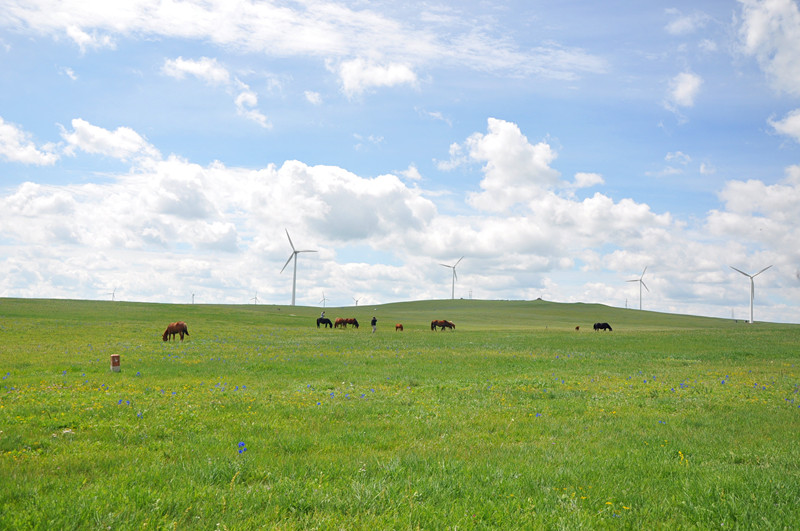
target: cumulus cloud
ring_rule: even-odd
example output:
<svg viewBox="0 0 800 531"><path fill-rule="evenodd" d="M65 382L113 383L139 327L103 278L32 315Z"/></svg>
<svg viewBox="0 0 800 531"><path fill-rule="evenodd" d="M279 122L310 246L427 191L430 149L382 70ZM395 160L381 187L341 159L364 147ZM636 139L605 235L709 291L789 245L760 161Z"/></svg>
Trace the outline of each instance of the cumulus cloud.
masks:
<svg viewBox="0 0 800 531"><path fill-rule="evenodd" d="M742 22L740 28L740 35L742 47L745 53L756 58L776 89L796 96L800 94L800 9L794 0L738 0L742 6Z"/></svg>
<svg viewBox="0 0 800 531"><path fill-rule="evenodd" d="M668 108L675 110L682 107L692 107L703 83L702 77L689 72L683 72L674 77L670 82L667 103Z"/></svg>
<svg viewBox="0 0 800 531"><path fill-rule="evenodd" d="M488 133L474 133L461 145L455 144L450 147L451 159L449 163L439 164L440 169L454 168L466 161L484 163L483 170L484 176L480 183L482 192L472 192L467 201L474 207L488 211L503 211L516 204L526 202L559 183L559 172L550 167L550 163L556 158L556 154L546 142L540 142L534 145L523 135L516 124L491 117L488 121Z"/></svg>
<svg viewBox="0 0 800 531"><path fill-rule="evenodd" d="M322 105L322 99L321 95L317 92L311 91L304 91L304 95L307 101L313 105Z"/></svg>
<svg viewBox="0 0 800 531"><path fill-rule="evenodd" d="M89 154L99 154L118 159L124 162L135 160L150 159L156 160L161 158L160 152L133 129L126 127L119 127L114 132L92 124L82 119L78 118L70 121L73 128L72 132L62 129L61 137L68 143L64 153L73 154L77 148Z"/></svg>
<svg viewBox="0 0 800 531"><path fill-rule="evenodd" d="M53 165L60 157L54 144L48 143L38 147L32 139L32 135L16 125L5 121L0 116L0 157L9 161L42 166Z"/></svg>
<svg viewBox="0 0 800 531"><path fill-rule="evenodd" d="M774 120L772 119L768 120L769 124L773 127L776 132L793 138L795 141L800 142L800 109L796 109L788 113L782 120Z"/></svg>
<svg viewBox="0 0 800 531"><path fill-rule="evenodd" d="M182 79L187 75L192 75L210 84L217 84L226 85L230 83L230 75L227 69L220 65L216 59L204 57L198 60L185 59L179 57L176 59L167 59L162 67L162 71L167 75L178 79Z"/></svg>
<svg viewBox="0 0 800 531"><path fill-rule="evenodd" d="M337 166L309 165L295 159L257 169L224 166L220 161L203 166L175 156L154 157L158 151L132 130L109 131L79 120L72 122L76 132L64 135L74 147L99 156L113 156L133 162L135 171L115 175L110 180L58 186L24 183L0 196L0 224L4 229L6 258L0 264L0 293L9 296L85 296L86 290L106 293L113 284L138 300L183 301L195 290L207 301L245 302L256 289L263 300L286 300L290 287L279 272L289 250L282 228L288 228L298 246L320 250L298 276L299 302L313 305L319 297L308 292L323 285L328 297L338 291L394 293L397 300L443 297L436 281L422 282L442 276L436 263L466 255L459 272L460 281L476 287L476 296L534 298L541 295L566 300L619 300L619 288L610 288L649 264L669 264L669 268L648 268L650 290L664 294L674 285L687 286L680 300L707 298L725 278L719 271L729 259L749 268L752 246L742 242L758 242L765 249L754 258L778 265L800 260L800 167L791 167L782 181L772 186L761 181L730 181L719 195L722 205L693 230L669 214L629 198L615 199L600 189L585 198L575 197L575 190L602 186L608 178L592 172L577 172L571 181L563 181L555 168L556 154L546 142L531 142L515 123L491 118L485 131L473 133L451 150L462 164L476 165L482 173L481 190L445 200L462 203L457 214L444 213L435 196L420 187L415 165L395 175L361 176ZM561 272L585 271L587 284L577 294L553 281ZM353 248L387 257L373 266L341 256L360 256ZM688 156L672 151L667 157L688 162Z"/></svg>
<svg viewBox="0 0 800 531"><path fill-rule="evenodd" d="M371 89L381 87L391 87L399 85L409 85L413 87L417 85L417 76L409 66L405 64L392 63L387 65L380 65L361 58L341 62L336 69L341 81L342 91L350 98L356 97Z"/></svg>

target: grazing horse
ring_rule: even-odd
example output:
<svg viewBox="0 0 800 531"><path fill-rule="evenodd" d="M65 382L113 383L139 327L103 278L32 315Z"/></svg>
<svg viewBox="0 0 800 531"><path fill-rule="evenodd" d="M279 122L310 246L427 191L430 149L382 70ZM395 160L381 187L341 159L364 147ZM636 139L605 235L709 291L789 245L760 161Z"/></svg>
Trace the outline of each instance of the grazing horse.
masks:
<svg viewBox="0 0 800 531"><path fill-rule="evenodd" d="M347 324L353 325L357 330L359 328L359 324L356 318L348 318L346 320L345 318L346 324Z"/></svg>
<svg viewBox="0 0 800 531"><path fill-rule="evenodd" d="M445 320L433 320L431 323L431 331L435 331L438 326L443 330L446 328L455 329L455 324L449 321Z"/></svg>
<svg viewBox="0 0 800 531"><path fill-rule="evenodd" d="M581 330L580 329L580 326L576 326L575 329L577 331Z"/></svg>
<svg viewBox="0 0 800 531"><path fill-rule="evenodd" d="M403 331L404 329L402 324L401 323L397 323L395 327L396 329L396 331Z"/></svg>
<svg viewBox="0 0 800 531"><path fill-rule="evenodd" d="M330 319L321 317L317 318L316 322L317 324L317 328L320 328L320 325L324 325L325 328L333 328L333 324Z"/></svg>
<svg viewBox="0 0 800 531"><path fill-rule="evenodd" d="M189 334L187 324L184 322L180 321L178 322L170 323L167 327L162 337L163 341L167 341L172 339L179 334L181 342L184 338L184 335L188 336Z"/></svg>
<svg viewBox="0 0 800 531"><path fill-rule="evenodd" d="M353 318L336 318L334 328L346 328L348 324L352 325L356 328L360 327L357 319Z"/></svg>
<svg viewBox="0 0 800 531"><path fill-rule="evenodd" d="M612 329L610 325L609 324L604 322L605 323L594 323L593 327L595 331L600 330L605 330L612 331Z"/></svg>

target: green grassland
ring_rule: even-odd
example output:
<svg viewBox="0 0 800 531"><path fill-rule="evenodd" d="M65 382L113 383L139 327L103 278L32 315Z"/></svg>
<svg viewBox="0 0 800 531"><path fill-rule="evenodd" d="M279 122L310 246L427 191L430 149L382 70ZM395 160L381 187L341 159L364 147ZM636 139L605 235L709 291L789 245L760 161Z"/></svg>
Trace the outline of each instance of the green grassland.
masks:
<svg viewBox="0 0 800 531"><path fill-rule="evenodd" d="M327 317L357 317L360 329L316 329L320 308L261 305L235 306L145 304L118 302L0 299L0 529L577 529L800 529L800 382L800 326L691 317L584 304L560 304L543 301L434 301L326 309ZM161 335L168 322L186 320L191 335L183 342L162 342ZM455 331L430 331L432 318L455 321ZM609 321L614 332L593 332L595 321ZM110 372L110 355L121 356L121 372ZM369 320L378 317L378 332L372 335Z"/></svg>

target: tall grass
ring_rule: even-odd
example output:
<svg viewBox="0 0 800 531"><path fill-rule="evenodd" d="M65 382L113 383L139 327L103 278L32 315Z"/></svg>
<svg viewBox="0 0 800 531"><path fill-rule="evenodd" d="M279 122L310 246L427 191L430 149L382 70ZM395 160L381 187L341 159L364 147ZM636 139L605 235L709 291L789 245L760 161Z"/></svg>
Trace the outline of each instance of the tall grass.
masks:
<svg viewBox="0 0 800 531"><path fill-rule="evenodd" d="M800 378L795 367L800 327L676 316L587 305L562 305L538 301L431 301L364 308L328 308L327 316L357 317L365 326L357 330L316 329L317 308L265 306L184 306L76 301L2 300L0 309L0 529L158 528L243 529L258 527L338 529L413 528L797 528L800 524L800 453L796 435L800 426ZM167 322L187 320L191 336L182 343L160 341ZM436 317L456 321L456 331L431 332L428 323ZM611 321L614 332L591 332L592 322ZM110 372L110 354L121 354L122 371ZM366 325L373 314L380 320L376 335ZM403 322L405 332L394 332L394 323Z"/></svg>

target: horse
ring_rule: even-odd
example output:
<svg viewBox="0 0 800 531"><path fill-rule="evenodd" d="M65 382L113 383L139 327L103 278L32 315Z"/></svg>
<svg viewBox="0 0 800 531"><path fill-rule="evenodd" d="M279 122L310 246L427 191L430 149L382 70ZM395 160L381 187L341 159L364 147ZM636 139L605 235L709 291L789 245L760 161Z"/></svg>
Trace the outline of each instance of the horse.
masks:
<svg viewBox="0 0 800 531"><path fill-rule="evenodd" d="M612 331L612 327L607 323L603 322L605 323L594 323L593 327L595 331L600 330L605 330Z"/></svg>
<svg viewBox="0 0 800 531"><path fill-rule="evenodd" d="M335 320L334 328L346 328L346 319L338 317Z"/></svg>
<svg viewBox="0 0 800 531"><path fill-rule="evenodd" d="M436 330L436 327L440 327L442 331L445 328L455 329L455 324L449 321L445 320L433 320L431 323L431 330L434 331Z"/></svg>
<svg viewBox="0 0 800 531"><path fill-rule="evenodd" d="M320 328L320 325L324 325L325 328L333 328L333 324L330 319L321 317L317 318L316 322L317 324L317 328Z"/></svg>
<svg viewBox="0 0 800 531"><path fill-rule="evenodd" d="M580 326L576 326L575 329L577 331L581 330L580 329Z"/></svg>
<svg viewBox="0 0 800 531"><path fill-rule="evenodd" d="M403 331L404 329L402 324L401 323L397 323L395 327L396 331Z"/></svg>
<svg viewBox="0 0 800 531"><path fill-rule="evenodd" d="M189 336L188 328L186 323L181 321L169 323L162 337L163 341L167 341L173 339L175 335L179 335L181 342L184 338L184 335Z"/></svg>
<svg viewBox="0 0 800 531"><path fill-rule="evenodd" d="M345 318L346 324L347 324L353 325L357 330L359 328L359 324L356 318L348 318L346 320Z"/></svg>

